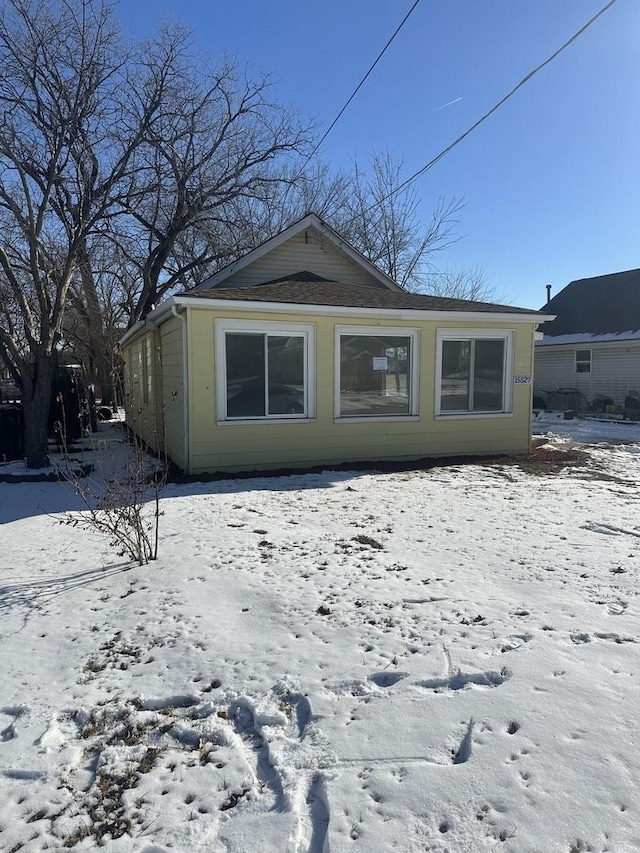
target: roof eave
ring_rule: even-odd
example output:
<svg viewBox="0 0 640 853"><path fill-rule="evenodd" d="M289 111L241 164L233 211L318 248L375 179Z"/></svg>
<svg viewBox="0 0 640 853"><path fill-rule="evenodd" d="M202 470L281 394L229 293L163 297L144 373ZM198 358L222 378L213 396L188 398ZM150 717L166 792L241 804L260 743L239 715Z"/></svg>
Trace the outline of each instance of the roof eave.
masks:
<svg viewBox="0 0 640 853"><path fill-rule="evenodd" d="M178 306L175 297L171 297L151 311L146 317L139 321L133 326L119 339L118 343L121 348L131 343L138 337L148 331L157 327L171 312L174 305Z"/></svg>
<svg viewBox="0 0 640 853"><path fill-rule="evenodd" d="M372 308L311 304L239 300L229 300L190 296L175 296L174 300L177 305L213 309L218 309L247 312L278 313L343 316L350 317L374 317L400 320L423 319L450 319L479 321L490 320L497 322L541 323L551 319L550 315L540 315L535 312L528 313L479 311L465 311L403 308L399 307Z"/></svg>

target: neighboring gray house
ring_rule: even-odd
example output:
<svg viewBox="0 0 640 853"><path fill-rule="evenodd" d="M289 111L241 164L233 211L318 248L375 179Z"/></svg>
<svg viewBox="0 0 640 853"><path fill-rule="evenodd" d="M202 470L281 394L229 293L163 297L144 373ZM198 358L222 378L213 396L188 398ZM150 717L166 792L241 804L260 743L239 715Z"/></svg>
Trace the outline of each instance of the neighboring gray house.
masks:
<svg viewBox="0 0 640 853"><path fill-rule="evenodd" d="M539 329L544 337L536 342L534 393L553 392L559 389L575 389L589 403L605 398L620 406L640 407L640 268L597 277L573 281L543 306L544 313L556 315L556 319L542 324Z"/></svg>

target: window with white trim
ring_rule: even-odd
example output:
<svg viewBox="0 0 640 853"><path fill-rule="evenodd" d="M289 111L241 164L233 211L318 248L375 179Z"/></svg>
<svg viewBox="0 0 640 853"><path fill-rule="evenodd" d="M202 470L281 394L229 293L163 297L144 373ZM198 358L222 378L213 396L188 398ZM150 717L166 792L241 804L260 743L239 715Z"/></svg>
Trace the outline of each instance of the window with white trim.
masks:
<svg viewBox="0 0 640 853"><path fill-rule="evenodd" d="M285 420L307 419L313 416L315 403L314 384L311 372L313 353L314 329L312 324L293 325L267 322L263 323L248 321L216 321L217 386L218 420Z"/></svg>
<svg viewBox="0 0 640 853"><path fill-rule="evenodd" d="M591 373L592 353L591 349L584 349L582 350L576 350L575 355L575 373Z"/></svg>
<svg viewBox="0 0 640 853"><path fill-rule="evenodd" d="M417 411L417 352L418 334L417 330L376 327L336 327L336 415L341 418L358 417L389 417L415 415Z"/></svg>
<svg viewBox="0 0 640 853"><path fill-rule="evenodd" d="M438 330L438 350L436 415L505 413L511 411L512 349L512 333L485 331Z"/></svg>

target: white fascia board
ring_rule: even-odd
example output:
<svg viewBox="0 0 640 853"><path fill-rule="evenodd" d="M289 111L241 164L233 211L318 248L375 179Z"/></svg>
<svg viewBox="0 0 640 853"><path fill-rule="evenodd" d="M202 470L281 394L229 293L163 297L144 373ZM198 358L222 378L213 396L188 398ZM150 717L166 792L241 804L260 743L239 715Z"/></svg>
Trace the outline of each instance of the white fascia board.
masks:
<svg viewBox="0 0 640 853"><path fill-rule="evenodd" d="M316 214L309 214L302 219L294 223L287 228L194 287L193 291L208 289L218 286L223 281L278 247L307 228L312 227L324 238L356 264L364 269L371 275L391 290L404 292L403 288L369 261L345 240L326 224Z"/></svg>
<svg viewBox="0 0 640 853"><path fill-rule="evenodd" d="M171 297L152 311L143 319L139 321L120 338L118 343L121 348L134 340L140 335L148 331L157 327L171 312L172 307L177 304L175 298Z"/></svg>
<svg viewBox="0 0 640 853"><path fill-rule="evenodd" d="M542 321L537 314L522 314L518 313L457 311L390 308L365 308L338 306L235 300L209 299L204 297L184 297L178 296L173 298L177 305L214 310L218 309L247 312L302 314L322 316L334 316L358 318L371 318L400 320L404 321L429 320L485 321L511 323L538 323Z"/></svg>
<svg viewBox="0 0 640 853"><path fill-rule="evenodd" d="M118 341L118 345L122 348L136 338L139 334L143 332L146 327L146 320L139 320L129 329L125 333Z"/></svg>

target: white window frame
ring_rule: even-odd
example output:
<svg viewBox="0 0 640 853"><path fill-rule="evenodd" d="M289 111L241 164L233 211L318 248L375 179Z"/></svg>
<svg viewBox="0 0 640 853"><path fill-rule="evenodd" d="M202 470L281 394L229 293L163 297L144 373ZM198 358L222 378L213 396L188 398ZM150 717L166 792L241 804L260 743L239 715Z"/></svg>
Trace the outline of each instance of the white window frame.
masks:
<svg viewBox="0 0 640 853"><path fill-rule="evenodd" d="M513 403L514 345L515 334L514 330L489 329L452 329L445 328L437 330L436 339L436 358L435 369L436 373L435 392L435 415L438 419L509 417L513 415ZM491 411L483 410L441 410L442 386L442 361L443 341L469 341L478 339L491 340L503 340L505 344L504 348L503 375L503 409Z"/></svg>
<svg viewBox="0 0 640 853"><path fill-rule="evenodd" d="M287 323L272 321L257 321L222 319L216 319L214 323L215 349L216 413L217 425L252 425L268 423L307 423L315 419L316 411L316 365L315 324L303 323ZM251 417L231 418L227 417L226 352L226 332L303 337L304 379L304 396L305 414L282 414Z"/></svg>
<svg viewBox="0 0 640 853"><path fill-rule="evenodd" d="M335 329L334 356L334 422L369 422L395 420L418 419L419 411L419 371L420 359L419 355L420 335L420 330L416 328L381 326L337 325ZM409 365L409 413L392 413L381 415L342 415L340 409L341 398L340 389L341 374L340 341L341 337L351 335L381 337L406 337L411 339Z"/></svg>
<svg viewBox="0 0 640 853"><path fill-rule="evenodd" d="M589 374L592 372L593 356L592 348L583 348L581 349L576 349L574 356L574 374ZM578 353L589 353L589 357L588 360L583 358L578 359ZM578 364L587 365L588 363L588 370L578 371Z"/></svg>

